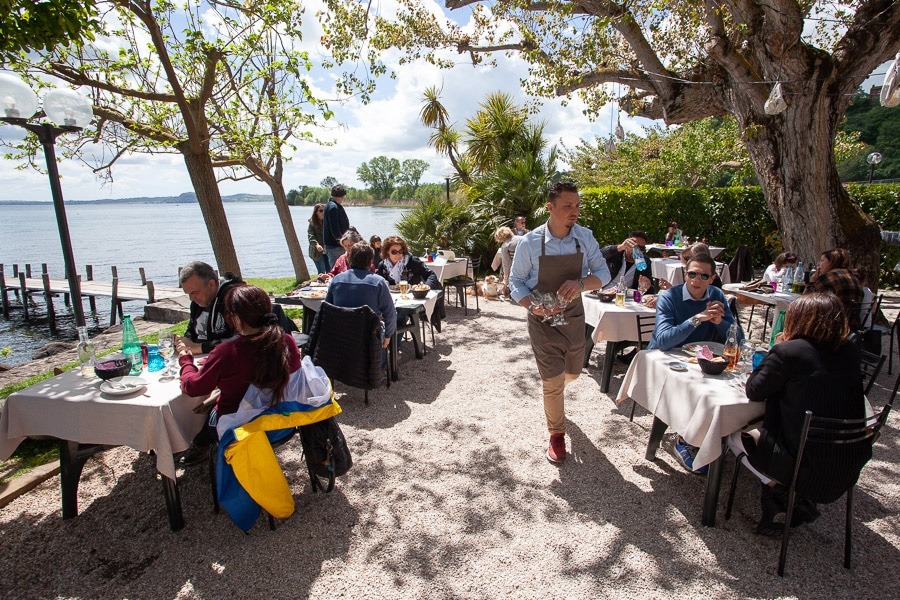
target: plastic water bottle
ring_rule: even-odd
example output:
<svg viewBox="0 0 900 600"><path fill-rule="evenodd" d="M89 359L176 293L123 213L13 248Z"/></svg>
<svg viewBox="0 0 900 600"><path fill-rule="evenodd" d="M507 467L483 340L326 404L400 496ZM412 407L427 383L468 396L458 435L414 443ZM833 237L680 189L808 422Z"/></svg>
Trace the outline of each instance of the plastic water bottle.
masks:
<svg viewBox="0 0 900 600"><path fill-rule="evenodd" d="M132 367L130 373L132 375L137 375L142 372L143 364L142 353L139 339L131 319L130 315L125 315L123 323L122 351L125 357L131 363Z"/></svg>
<svg viewBox="0 0 900 600"><path fill-rule="evenodd" d="M632 256L634 261L635 267L637 271L641 271L646 270L647 264L644 257L643 253L638 245L632 248Z"/></svg>
<svg viewBox="0 0 900 600"><path fill-rule="evenodd" d="M77 328L79 339L78 343L76 347L80 366L80 372L83 378L91 378L95 376L94 369L94 365L96 360L95 347L88 337L87 326L81 326Z"/></svg>
<svg viewBox="0 0 900 600"><path fill-rule="evenodd" d="M805 274L802 260L799 260L794 271L793 282L791 290L792 293L798 294L802 293L804 284L804 278Z"/></svg>
<svg viewBox="0 0 900 600"><path fill-rule="evenodd" d="M680 229L676 229L674 240L674 245L675 247L679 247L683 246L682 235L682 233Z"/></svg>

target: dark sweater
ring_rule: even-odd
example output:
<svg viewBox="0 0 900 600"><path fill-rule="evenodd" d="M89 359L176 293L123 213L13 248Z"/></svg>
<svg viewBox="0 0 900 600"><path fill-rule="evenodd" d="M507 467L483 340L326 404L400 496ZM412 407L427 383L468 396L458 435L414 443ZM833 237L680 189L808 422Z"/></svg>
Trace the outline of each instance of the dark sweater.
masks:
<svg viewBox="0 0 900 600"><path fill-rule="evenodd" d="M349 228L349 219L343 206L331 199L330 199L324 208L323 219L323 238L325 246L336 247L340 247L340 240L343 235Z"/></svg>
<svg viewBox="0 0 900 600"><path fill-rule="evenodd" d="M852 419L865 417L865 404L858 348L848 341L834 351L805 339L795 339L774 346L760 365L749 377L746 388L747 397L753 401L766 401L766 410L764 420L765 435L758 454L749 458L753 464L785 485L789 482L791 475L790 467L799 447L800 431L805 411L810 409L815 417ZM861 470L873 453L870 443L848 446L808 444L804 452L797 488L801 496L816 502L831 502L841 496L857 479Z"/></svg>

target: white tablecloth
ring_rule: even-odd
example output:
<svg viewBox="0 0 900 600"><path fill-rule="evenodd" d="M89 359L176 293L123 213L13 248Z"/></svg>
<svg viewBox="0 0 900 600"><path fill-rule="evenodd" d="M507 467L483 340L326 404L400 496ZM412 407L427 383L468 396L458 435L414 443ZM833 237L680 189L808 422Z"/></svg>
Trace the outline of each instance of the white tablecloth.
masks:
<svg viewBox="0 0 900 600"><path fill-rule="evenodd" d="M638 337L635 315L655 315L656 310L630 300L622 307L618 306L613 302L602 302L584 292L583 299L586 325L594 327L593 339L595 343L603 341L636 341Z"/></svg>
<svg viewBox="0 0 900 600"><path fill-rule="evenodd" d="M773 293L767 294L744 291L739 288L746 284L738 283L729 283L722 286L724 291L737 295L740 301L741 297L747 298L758 303L768 304L776 307L781 310L786 310L789 305L800 296L799 294L785 293Z"/></svg>
<svg viewBox="0 0 900 600"><path fill-rule="evenodd" d="M435 273L438 280L443 284L444 280L459 276L465 276L467 273L467 268L468 264L466 258L458 258L449 262L437 257L434 262L425 262L425 265Z"/></svg>
<svg viewBox="0 0 900 600"><path fill-rule="evenodd" d="M665 246L664 244L648 244L646 249L663 252L664 251L673 252L677 254L684 250L684 247ZM721 247L709 246L711 258L717 257L725 248Z"/></svg>
<svg viewBox="0 0 900 600"><path fill-rule="evenodd" d="M437 290L432 290L428 292L425 300L418 300L412 297L412 293L408 294L409 299L401 299L401 294L397 293L391 293L392 298L396 308L415 308L419 306L424 306L428 320L431 321L432 315L436 306L437 299L441 292ZM318 312L324 300L325 299L313 299L300 297L302 305L314 312Z"/></svg>
<svg viewBox="0 0 900 600"><path fill-rule="evenodd" d="M683 265L680 258L671 258L667 259L655 259L651 261L652 273L655 278L668 280L673 286L684 283L684 279L682 269ZM723 283L730 283L730 272L726 264L723 267L721 276ZM717 270L724 265L723 263L716 262Z"/></svg>
<svg viewBox="0 0 900 600"><path fill-rule="evenodd" d="M100 392L100 379L83 379L75 369L10 395L4 403L0 417L0 459L8 458L28 435L44 435L81 443L126 446L142 452L155 451L158 472L174 480L176 476L173 454L187 449L194 436L200 431L206 417L192 411L203 399L182 395L177 378L167 382L159 382L160 372L152 373L145 372L140 376L149 383L145 392L126 396L109 396Z"/></svg>
<svg viewBox="0 0 900 600"><path fill-rule="evenodd" d="M690 444L700 448L693 464L695 469L711 463L721 455L722 437L740 429L750 421L764 414L764 402L751 402L746 398L743 375L729 373L713 376L704 374L697 364L687 363L688 370L684 372L673 371L666 364L675 359L686 362L687 356L679 350L668 351L651 350L639 352L628 369L619 392L617 403L631 398L680 434Z"/></svg>

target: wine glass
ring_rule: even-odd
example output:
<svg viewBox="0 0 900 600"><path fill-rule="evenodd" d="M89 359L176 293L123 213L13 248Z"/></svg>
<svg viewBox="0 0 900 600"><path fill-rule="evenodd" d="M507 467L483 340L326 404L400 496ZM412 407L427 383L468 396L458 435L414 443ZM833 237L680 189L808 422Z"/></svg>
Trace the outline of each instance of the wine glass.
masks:
<svg viewBox="0 0 900 600"><path fill-rule="evenodd" d="M553 315L553 321L551 322L551 326L557 326L568 325L569 323L565 317L564 311L570 302L570 300L556 293L556 304L562 311Z"/></svg>
<svg viewBox="0 0 900 600"><path fill-rule="evenodd" d="M165 361L166 367L162 374L165 377L171 377L175 375L171 358L174 357L175 352L174 341L170 332L168 333L161 333L158 339L158 350L159 354Z"/></svg>
<svg viewBox="0 0 900 600"><path fill-rule="evenodd" d="M556 293L550 292L541 294L541 305L548 311L554 311L559 305L559 300L557 297ZM544 317L543 322L554 320L556 315L551 315L549 314Z"/></svg>

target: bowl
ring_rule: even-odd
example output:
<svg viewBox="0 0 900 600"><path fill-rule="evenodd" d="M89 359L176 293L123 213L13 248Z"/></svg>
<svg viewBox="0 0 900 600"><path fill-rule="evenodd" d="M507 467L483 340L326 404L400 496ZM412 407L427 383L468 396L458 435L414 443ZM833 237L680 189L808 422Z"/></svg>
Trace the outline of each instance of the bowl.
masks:
<svg viewBox="0 0 900 600"><path fill-rule="evenodd" d="M115 377L122 377L128 375L131 369L131 364L129 360L125 359L114 359L96 362L94 366L94 372L99 378L105 381Z"/></svg>
<svg viewBox="0 0 900 600"><path fill-rule="evenodd" d="M714 358L719 358L723 360L719 361L711 361L698 357L697 360L698 364L703 372L710 375L718 375L724 372L730 362L720 354L714 354Z"/></svg>
<svg viewBox="0 0 900 600"><path fill-rule="evenodd" d="M419 289L413 288L411 291L412 295L415 299L422 300L426 299L427 295L431 288L425 289Z"/></svg>
<svg viewBox="0 0 900 600"><path fill-rule="evenodd" d="M612 302L615 298L615 292L603 292L598 294L600 301L608 303Z"/></svg>

